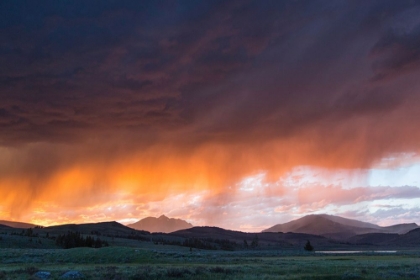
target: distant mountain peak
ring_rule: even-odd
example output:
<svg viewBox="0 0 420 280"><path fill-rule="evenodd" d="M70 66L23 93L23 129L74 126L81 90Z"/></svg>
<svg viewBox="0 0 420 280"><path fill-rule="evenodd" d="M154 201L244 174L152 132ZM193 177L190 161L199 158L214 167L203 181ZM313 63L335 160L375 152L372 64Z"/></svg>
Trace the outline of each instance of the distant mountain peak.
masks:
<svg viewBox="0 0 420 280"><path fill-rule="evenodd" d="M382 227L375 224L360 221L327 214L311 214L286 223L276 225L263 231L264 232L290 232L310 234L320 235L333 238L341 239L360 234L373 233L390 233L403 234L418 227L417 224L400 224L386 227Z"/></svg>
<svg viewBox="0 0 420 280"><path fill-rule="evenodd" d="M164 215L162 215L157 218L155 217L147 217L138 221L138 222L128 225L127 226L137 230L142 230L152 232L161 232L168 233L180 230L191 228L193 227L193 225L181 219L170 218Z"/></svg>

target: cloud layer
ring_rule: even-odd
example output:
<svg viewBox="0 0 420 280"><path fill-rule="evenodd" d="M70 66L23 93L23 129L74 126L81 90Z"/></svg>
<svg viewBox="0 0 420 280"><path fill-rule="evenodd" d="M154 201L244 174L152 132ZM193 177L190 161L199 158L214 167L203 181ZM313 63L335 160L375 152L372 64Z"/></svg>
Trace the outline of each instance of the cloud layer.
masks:
<svg viewBox="0 0 420 280"><path fill-rule="evenodd" d="M270 1L221 1L178 3L167 1L131 1L65 2L2 1L0 7L0 195L5 198L0 212L7 218L28 217L35 209L46 212L44 220L58 209L78 213L77 209L96 209L95 205L104 205L118 197L130 197L132 205L164 200L177 195L188 197L205 193L210 198L197 205L195 221L211 221L211 215L230 205L234 186L246 178L264 171L268 183L273 184L298 165L330 169L367 170L391 155L418 154L420 139L419 127L420 81L419 3L411 1L300 1L296 2ZM367 185L359 185L360 189L344 190L319 186L318 193L335 193L335 199L302 196L295 207L339 203L341 196L352 201L376 199L400 198L417 193L416 186L393 189L384 187L382 197ZM278 204L289 191L285 186L273 194L261 195L262 202L247 198L255 211L261 207L273 213L286 206ZM67 214L73 221L82 221L84 216ZM132 216L122 213L108 218L124 219Z"/></svg>

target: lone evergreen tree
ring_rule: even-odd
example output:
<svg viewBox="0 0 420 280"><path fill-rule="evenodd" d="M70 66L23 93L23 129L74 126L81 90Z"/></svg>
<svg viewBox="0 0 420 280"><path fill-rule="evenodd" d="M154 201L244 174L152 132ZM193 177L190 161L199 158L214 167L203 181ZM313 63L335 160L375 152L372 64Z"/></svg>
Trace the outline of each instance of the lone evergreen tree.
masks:
<svg viewBox="0 0 420 280"><path fill-rule="evenodd" d="M306 244L304 247L305 250L308 251L313 251L314 249L314 248L310 243L308 240Z"/></svg>
<svg viewBox="0 0 420 280"><path fill-rule="evenodd" d="M254 248L258 247L259 243L258 245L259 242L258 235L256 234L253 239L251 243L251 247Z"/></svg>

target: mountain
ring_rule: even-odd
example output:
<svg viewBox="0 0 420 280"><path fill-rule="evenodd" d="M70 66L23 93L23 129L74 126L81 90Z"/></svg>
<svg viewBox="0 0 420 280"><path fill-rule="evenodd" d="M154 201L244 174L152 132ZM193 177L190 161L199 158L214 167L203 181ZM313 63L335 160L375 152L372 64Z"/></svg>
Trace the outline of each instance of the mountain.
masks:
<svg viewBox="0 0 420 280"><path fill-rule="evenodd" d="M404 234L414 229L418 228L418 224L400 224L386 227L382 227L374 224L364 222L331 215L322 214L320 215L308 215L296 220L291 221L287 223L277 225L262 231L265 232L290 232L310 234L320 235L336 239L346 239L356 235L375 233L400 234Z"/></svg>
<svg viewBox="0 0 420 280"><path fill-rule="evenodd" d="M327 236L331 237L335 234L346 238L358 234L367 233L365 229L368 229L368 233L371 229L376 229L378 226L371 224L360 222L355 220L351 220L339 217L327 215L308 215L296 220L287 223L281 224L276 225L270 228L263 231L264 232L289 232L311 234Z"/></svg>
<svg viewBox="0 0 420 280"><path fill-rule="evenodd" d="M323 214L322 214L318 216L321 216L327 218L327 219L335 222L341 224L353 227L362 228L367 228L380 229L381 227L375 224L364 222L352 219L345 218L338 216Z"/></svg>
<svg viewBox="0 0 420 280"><path fill-rule="evenodd" d="M138 222L128 225L127 226L134 229L138 230L142 230L152 232L161 232L168 233L184 229L192 228L193 225L183 220L179 219L169 218L162 214L159 218L152 217L148 217L138 221Z"/></svg>
<svg viewBox="0 0 420 280"><path fill-rule="evenodd" d="M0 224L3 225L15 228L20 228L24 229L31 228L35 227L36 225L28 223L17 222L11 221L0 220Z"/></svg>

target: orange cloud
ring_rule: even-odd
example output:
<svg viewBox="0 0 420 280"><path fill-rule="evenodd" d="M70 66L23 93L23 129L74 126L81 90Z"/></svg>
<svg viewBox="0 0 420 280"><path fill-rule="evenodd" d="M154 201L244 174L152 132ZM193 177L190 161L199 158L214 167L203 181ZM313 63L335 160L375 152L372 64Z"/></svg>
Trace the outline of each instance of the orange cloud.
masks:
<svg viewBox="0 0 420 280"><path fill-rule="evenodd" d="M9 148L6 160L0 162L4 167L0 181L0 191L3 199L3 209L8 212L8 217L14 219L43 208L43 204L59 205L64 209L88 208L97 205L105 205L110 201L121 199L131 199L133 204L162 200L168 197L184 193L196 193L204 191L218 197L220 206L229 202L229 198L239 191L235 184L264 170L267 183L277 182L286 172L299 165L318 166L333 170L339 168L366 168L375 163L376 159L386 155L385 150L369 151L372 147L364 138L375 136L376 130L363 130L363 123L357 120L347 121L344 128L323 124L308 128L290 137L261 141L258 145L255 140L237 142L213 141L187 145L183 143L177 143L179 134L167 135L170 140L174 139L173 144L162 141L153 145L136 147L133 143L128 143L130 148L121 149L121 143L111 141L112 145L95 141L82 145L31 145L17 149ZM339 201L351 198L355 201L364 195L365 189L346 191L332 187L328 188L316 188L311 191L298 191L300 203L304 204ZM288 193L287 188L281 186L265 189L262 195L281 197ZM38 155L43 154L49 155L35 165L28 164L37 161ZM359 129L357 133L349 134L348 129L353 126ZM13 158L19 163L8 167L7 162ZM75 217L73 221L83 221L84 217ZM329 133L329 137L325 137L324 132ZM221 200L221 193L226 199ZM116 150L110 148L115 144Z"/></svg>

